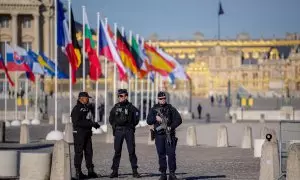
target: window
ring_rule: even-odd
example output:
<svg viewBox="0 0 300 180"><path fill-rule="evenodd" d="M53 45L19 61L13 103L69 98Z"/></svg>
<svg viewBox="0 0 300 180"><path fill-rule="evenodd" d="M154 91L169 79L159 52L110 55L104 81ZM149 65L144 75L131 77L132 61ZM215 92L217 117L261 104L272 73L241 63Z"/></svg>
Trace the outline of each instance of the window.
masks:
<svg viewBox="0 0 300 180"><path fill-rule="evenodd" d="M9 17L5 16L1 16L0 19L0 28L9 28Z"/></svg>
<svg viewBox="0 0 300 180"><path fill-rule="evenodd" d="M221 63L220 58L216 58L215 61L215 66L217 69L221 68Z"/></svg>
<svg viewBox="0 0 300 180"><path fill-rule="evenodd" d="M3 57L4 59L5 51L5 42L1 41L3 42L0 42L0 53ZM11 42L7 42L8 46L10 43Z"/></svg>
<svg viewBox="0 0 300 180"><path fill-rule="evenodd" d="M22 23L22 27L25 28L31 28L31 20L33 19L27 16L25 16L24 18L23 16Z"/></svg>
<svg viewBox="0 0 300 180"><path fill-rule="evenodd" d="M27 50L32 49L32 42L22 42L22 47Z"/></svg>
<svg viewBox="0 0 300 180"><path fill-rule="evenodd" d="M253 73L253 86L256 87L258 86L258 73Z"/></svg>
<svg viewBox="0 0 300 180"><path fill-rule="evenodd" d="M243 73L242 76L243 85L247 86L248 84L248 74L247 73Z"/></svg>
<svg viewBox="0 0 300 180"><path fill-rule="evenodd" d="M232 68L233 64L232 62L232 58L228 58L227 61L227 66L228 68Z"/></svg>

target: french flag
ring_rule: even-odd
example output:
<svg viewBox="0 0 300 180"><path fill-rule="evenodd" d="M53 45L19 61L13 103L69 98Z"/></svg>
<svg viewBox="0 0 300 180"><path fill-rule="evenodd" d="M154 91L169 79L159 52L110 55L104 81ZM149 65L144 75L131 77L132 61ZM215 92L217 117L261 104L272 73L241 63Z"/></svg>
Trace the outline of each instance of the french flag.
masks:
<svg viewBox="0 0 300 180"><path fill-rule="evenodd" d="M17 71L26 72L27 78L33 82L35 81L35 78L30 67L28 66L27 61L28 56L26 51L19 48L13 48L7 44L5 44L7 61L7 65L6 66L8 71Z"/></svg>
<svg viewBox="0 0 300 180"><path fill-rule="evenodd" d="M120 80L128 81L127 80L126 69L123 63L113 42L111 38L110 37L109 32L105 29L102 21L100 19L99 36L99 54L104 56L110 60L110 61L115 62L118 68Z"/></svg>

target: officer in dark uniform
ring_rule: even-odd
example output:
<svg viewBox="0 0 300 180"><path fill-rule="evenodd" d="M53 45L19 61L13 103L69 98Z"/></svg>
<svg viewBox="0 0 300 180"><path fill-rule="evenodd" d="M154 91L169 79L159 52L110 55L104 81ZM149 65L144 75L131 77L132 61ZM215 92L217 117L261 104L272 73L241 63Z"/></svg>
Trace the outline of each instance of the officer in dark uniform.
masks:
<svg viewBox="0 0 300 180"><path fill-rule="evenodd" d="M182 119L178 111L170 104L166 104L166 96L165 92L158 92L158 104L156 104L150 109L149 114L147 120L148 125L154 125L155 139L155 143L159 159L159 171L162 173L159 180L167 180L166 169L167 171L167 165L166 156L168 156L168 165L170 174L169 176L169 180L178 180L175 174L176 168L176 156L175 152L178 138L175 135L175 129L182 123ZM170 135L168 139L166 129L160 129L163 122L163 117L167 123L166 123L168 131Z"/></svg>
<svg viewBox="0 0 300 180"><path fill-rule="evenodd" d="M92 141L91 137L92 135L92 127L96 128L96 129L100 127L100 125L93 121L93 116L95 112L93 104L89 104L89 99L90 97L87 92L80 92L78 96L78 100L76 105L74 107L71 114L73 126L74 148L75 154L74 161L74 165L76 169L76 178L78 179L93 178L97 178L98 176L94 171L94 166L92 160L93 156ZM88 170L88 176L82 173L81 169L81 165L83 156L83 151L85 156L86 166Z"/></svg>
<svg viewBox="0 0 300 180"><path fill-rule="evenodd" d="M118 96L119 102L115 104L115 105L110 112L109 121L112 126L114 137L114 147L115 153L113 159L113 163L111 168L113 171L109 177L112 178L118 177L118 170L120 162L122 147L123 142L125 138L127 146L128 151L131 165L133 172L133 177L140 178L140 175L137 170L138 166L137 165L137 157L135 151L135 127L139 122L139 113L138 109L127 100L128 96L128 93L126 89L118 89Z"/></svg>

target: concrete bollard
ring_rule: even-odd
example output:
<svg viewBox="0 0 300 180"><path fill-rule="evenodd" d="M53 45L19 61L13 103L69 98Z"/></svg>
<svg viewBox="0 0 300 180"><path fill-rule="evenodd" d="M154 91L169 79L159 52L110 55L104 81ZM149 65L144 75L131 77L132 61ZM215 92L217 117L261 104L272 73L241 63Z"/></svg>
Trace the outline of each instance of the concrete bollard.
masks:
<svg viewBox="0 0 300 180"><path fill-rule="evenodd" d="M29 129L27 124L22 124L20 130L20 144L26 144L30 143L30 136Z"/></svg>
<svg viewBox="0 0 300 180"><path fill-rule="evenodd" d="M5 136L6 130L5 121L0 121L0 143L4 143L5 141Z"/></svg>
<svg viewBox="0 0 300 180"><path fill-rule="evenodd" d="M73 137L73 128L72 123L68 123L65 125L64 136L64 140L68 143L72 143L74 142Z"/></svg>
<svg viewBox="0 0 300 180"><path fill-rule="evenodd" d="M0 176L1 178L8 177L14 177L18 176L18 152L16 151L0 151Z"/></svg>
<svg viewBox="0 0 300 180"><path fill-rule="evenodd" d="M246 126L244 129L244 134L242 142L242 148L246 149L253 148L253 141L252 132L252 128L250 126Z"/></svg>
<svg viewBox="0 0 300 180"><path fill-rule="evenodd" d="M265 139L255 139L254 142L254 157L261 157L261 154L262 146L264 143Z"/></svg>
<svg viewBox="0 0 300 180"><path fill-rule="evenodd" d="M196 126L191 126L189 127L188 127L187 131L186 142L188 146L197 146L197 139L196 130Z"/></svg>
<svg viewBox="0 0 300 180"><path fill-rule="evenodd" d="M149 129L148 141L148 145L154 145L155 143L155 138L153 141L152 138L151 130Z"/></svg>
<svg viewBox="0 0 300 180"><path fill-rule="evenodd" d="M111 126L107 126L106 141L106 143L113 143L114 141L113 130Z"/></svg>
<svg viewBox="0 0 300 180"><path fill-rule="evenodd" d="M266 127L263 127L261 131L261 139L265 139L267 134L271 134L272 136L271 142L272 140L272 142L276 142L277 144L277 140L276 131L274 129L270 129Z"/></svg>
<svg viewBox="0 0 300 180"><path fill-rule="evenodd" d="M71 172L70 153L70 147L68 143L63 140L59 140L58 142L57 140L54 146L52 160L51 171L50 180L67 180L71 179Z"/></svg>
<svg viewBox="0 0 300 180"><path fill-rule="evenodd" d="M227 127L225 125L221 125L218 130L217 143L217 147L226 147L230 146L228 144L228 136Z"/></svg>
<svg viewBox="0 0 300 180"><path fill-rule="evenodd" d="M51 153L29 152L23 152L21 153L20 172L20 180L42 180L49 179L50 177L51 157Z"/></svg>
<svg viewBox="0 0 300 180"><path fill-rule="evenodd" d="M261 113L263 114L260 114L260 123L265 123L265 114Z"/></svg>
<svg viewBox="0 0 300 180"><path fill-rule="evenodd" d="M49 116L49 124L54 124L54 120L55 122L54 117L55 116L50 115L52 116Z"/></svg>
<svg viewBox="0 0 300 180"><path fill-rule="evenodd" d="M290 145L288 149L287 167L287 180L299 180L300 176L300 143L295 143L291 145Z"/></svg>
<svg viewBox="0 0 300 180"><path fill-rule="evenodd" d="M11 122L11 126L20 126L21 124L22 123L18 120L14 120Z"/></svg>
<svg viewBox="0 0 300 180"><path fill-rule="evenodd" d="M70 115L67 113L63 113L62 116L62 124L66 124L70 122Z"/></svg>
<svg viewBox="0 0 300 180"><path fill-rule="evenodd" d="M235 112L232 117L232 122L234 125L237 121L237 114Z"/></svg>
<svg viewBox="0 0 300 180"><path fill-rule="evenodd" d="M265 135L267 136L265 141L262 147L261 157L260 162L260 173L259 180L274 180L278 178L280 173L279 168L279 155L278 146L277 142L273 142L271 141L272 137L273 136L269 134Z"/></svg>

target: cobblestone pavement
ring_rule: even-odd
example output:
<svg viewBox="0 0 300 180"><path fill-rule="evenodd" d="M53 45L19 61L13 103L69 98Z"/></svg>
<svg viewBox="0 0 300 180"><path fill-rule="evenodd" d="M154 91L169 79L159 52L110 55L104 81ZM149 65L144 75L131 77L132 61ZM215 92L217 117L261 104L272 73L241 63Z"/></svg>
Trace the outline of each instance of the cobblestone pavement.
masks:
<svg viewBox="0 0 300 180"><path fill-rule="evenodd" d="M250 180L258 179L259 173L259 159L253 157L253 150L242 149L235 147L222 148L198 146L196 147L190 147L183 145L179 145L185 143L179 142L177 149L177 166L178 168L176 172L179 178L188 180L201 179L240 180L245 179ZM136 131L136 151L138 159L139 171L142 175L142 179L158 179L159 177L158 164L156 150L154 145L147 145L147 128L138 128ZM97 179L109 179L108 176L111 172L110 166L111 168L113 153L113 144L105 144L105 134L93 136L94 157L95 171L103 176ZM125 141L124 143L121 162L119 171L120 175L119 179L127 180L132 179L132 173ZM45 138L48 132L53 129L53 126L45 125L38 126L30 126L30 134L32 142L41 141ZM6 139L9 141L19 141L19 127L11 127L7 129ZM86 172L86 168L83 162L83 171ZM73 158L73 145L71 147L72 158ZM63 126L59 126L59 130L63 131ZM73 160L72 160L72 170L74 175ZM185 141L182 136L179 141ZM188 124L181 125L184 127ZM178 134L181 136L179 131Z"/></svg>
<svg viewBox="0 0 300 180"><path fill-rule="evenodd" d="M258 179L259 175L259 158L253 158L253 151L230 147L226 148L195 147L181 146L181 145L177 147L177 171L176 171L178 178L187 180L202 179L207 179L234 180L232 179L240 180L245 179L250 180ZM159 179L158 163L155 146L137 143L136 148L137 158L138 156L139 171L142 175L142 179ZM96 136L94 136L94 157L95 171L103 176L97 179L109 179L108 176L111 172L110 166L111 168L113 153L113 145L100 142L97 143ZM132 179L132 172L125 142L123 148L119 172L121 174L119 179ZM83 163L83 171L86 172L86 169ZM71 147L72 153L73 155L73 147Z"/></svg>

